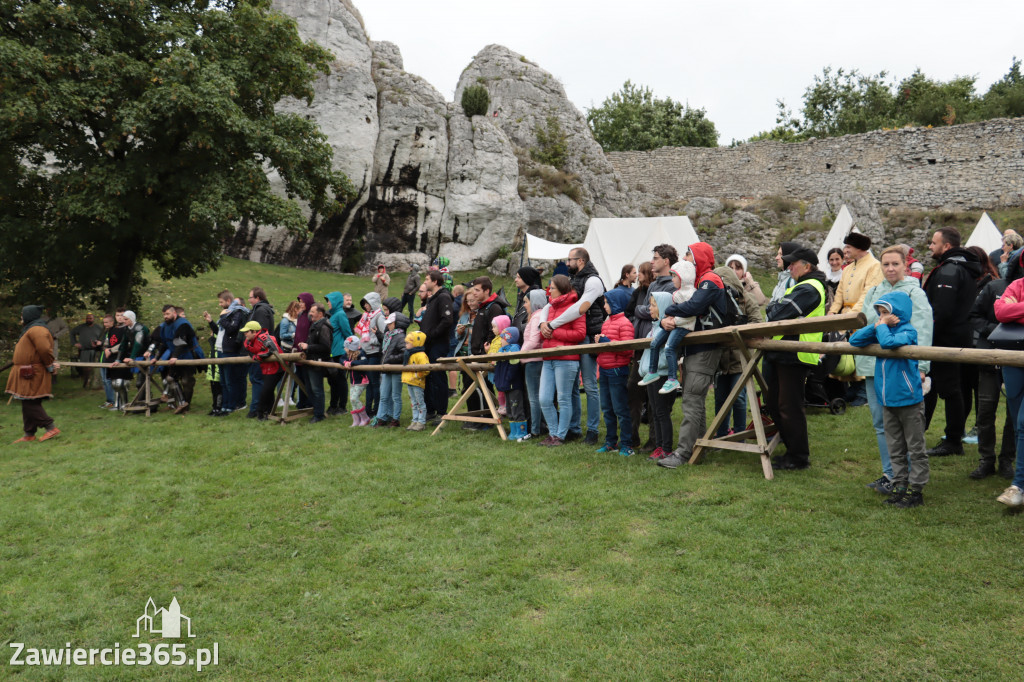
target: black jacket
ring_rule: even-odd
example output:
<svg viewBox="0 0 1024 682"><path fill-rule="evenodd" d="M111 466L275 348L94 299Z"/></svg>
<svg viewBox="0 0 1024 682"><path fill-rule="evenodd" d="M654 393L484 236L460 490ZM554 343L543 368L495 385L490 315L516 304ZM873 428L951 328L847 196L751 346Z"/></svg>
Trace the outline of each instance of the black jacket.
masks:
<svg viewBox="0 0 1024 682"><path fill-rule="evenodd" d="M827 280L823 272L816 269L800 278L790 293L779 301L769 306L766 312L768 322L775 321L802 318L813 312L818 305L824 304L821 295L814 286L805 283L812 279L816 279L824 286ZM795 352L771 351L765 354L768 360L784 364L797 365L802 364ZM799 340L799 334L782 336L783 340Z"/></svg>
<svg viewBox="0 0 1024 682"><path fill-rule="evenodd" d="M529 292L540 287L534 286L529 286L525 292L519 292L517 296L516 310L511 320L511 324L517 328L520 333L520 338L522 338L524 328L527 321L526 302Z"/></svg>
<svg viewBox="0 0 1024 682"><path fill-rule="evenodd" d="M331 351L333 339L333 329L327 317L322 317L321 319L311 324L308 337L306 342L308 346L305 352L307 359L324 361L331 358Z"/></svg>
<svg viewBox="0 0 1024 682"><path fill-rule="evenodd" d="M244 336L240 332L241 327L247 322L248 318L246 311L240 308L213 320L208 324L215 335L223 328L224 333L222 344L223 352L236 355L244 351L243 344Z"/></svg>
<svg viewBox="0 0 1024 682"><path fill-rule="evenodd" d="M489 303L481 307L474 321L471 334L471 354L476 355L485 355L494 336L492 328L492 321L495 317L505 314L504 309L499 302L499 298L496 298Z"/></svg>
<svg viewBox="0 0 1024 682"><path fill-rule="evenodd" d="M426 304L424 313L418 327L427 337L425 348L443 342L448 344L451 330L453 326L453 302L451 294L446 288L440 287L431 295Z"/></svg>
<svg viewBox="0 0 1024 682"><path fill-rule="evenodd" d="M592 339L595 335L600 334L603 323L607 316L604 307L604 297L602 293L590 306L585 314L586 336L583 343L587 343L587 339ZM589 262L572 277L571 286L575 290L580 301L582 301L587 283L591 278L597 278L602 286L602 291L607 290L592 262Z"/></svg>
<svg viewBox="0 0 1024 682"><path fill-rule="evenodd" d="M269 303L261 300L256 303L251 310L247 321L255 321L261 325L261 329L271 331L275 328L274 320L275 318L274 310Z"/></svg>
<svg viewBox="0 0 1024 682"><path fill-rule="evenodd" d="M953 248L945 253L923 283L923 287L933 311L933 345L944 347L968 347L972 345L973 330L968 320L969 315L978 293L976 279L982 274L981 265L973 253L962 248Z"/></svg>
<svg viewBox="0 0 1024 682"><path fill-rule="evenodd" d="M982 349L990 349L994 347L988 342L987 337L995 328L999 324L994 315L994 302L1001 297L1009 285L1009 281L1001 279L990 281L979 293L969 314L969 320L974 336L974 347Z"/></svg>

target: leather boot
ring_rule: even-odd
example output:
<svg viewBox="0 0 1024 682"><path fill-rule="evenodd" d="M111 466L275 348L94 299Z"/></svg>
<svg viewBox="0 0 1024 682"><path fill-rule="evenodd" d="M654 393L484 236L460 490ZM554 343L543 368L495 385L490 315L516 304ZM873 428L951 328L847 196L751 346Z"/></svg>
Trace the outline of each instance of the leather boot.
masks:
<svg viewBox="0 0 1024 682"><path fill-rule="evenodd" d="M977 468L968 474L969 478L976 480L980 480L985 478L994 474L996 470L994 457L984 457L979 460Z"/></svg>
<svg viewBox="0 0 1024 682"><path fill-rule="evenodd" d="M1015 457L1004 456L1000 458L998 470L999 475L1005 479L1009 480L1013 480L1015 474L1016 464Z"/></svg>

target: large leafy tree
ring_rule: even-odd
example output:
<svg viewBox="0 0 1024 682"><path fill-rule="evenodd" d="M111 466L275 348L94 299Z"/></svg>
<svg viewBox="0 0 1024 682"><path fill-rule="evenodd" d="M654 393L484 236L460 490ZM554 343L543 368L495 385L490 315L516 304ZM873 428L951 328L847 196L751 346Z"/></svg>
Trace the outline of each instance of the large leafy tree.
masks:
<svg viewBox="0 0 1024 682"><path fill-rule="evenodd" d="M272 10L269 0L0 0L0 217L0 281L6 282L7 294L66 307L90 296L112 307L128 303L144 283L140 271L148 259L163 278L191 276L219 265L222 241L242 219L303 231L308 226L297 198L316 213L330 213L349 198L352 188L345 176L332 170L332 149L313 121L276 110L284 97L311 101L315 77L328 71L330 52L300 39L294 20ZM283 181L286 197L273 193L267 174L274 171Z"/></svg>
<svg viewBox="0 0 1024 682"><path fill-rule="evenodd" d="M717 146L718 134L713 122L707 118L705 109L695 109L667 98L663 99L656 98L648 87L636 86L627 80L620 91L605 99L602 105L588 110L587 119L597 141L605 151L649 150L665 146L693 146L712 147Z"/></svg>

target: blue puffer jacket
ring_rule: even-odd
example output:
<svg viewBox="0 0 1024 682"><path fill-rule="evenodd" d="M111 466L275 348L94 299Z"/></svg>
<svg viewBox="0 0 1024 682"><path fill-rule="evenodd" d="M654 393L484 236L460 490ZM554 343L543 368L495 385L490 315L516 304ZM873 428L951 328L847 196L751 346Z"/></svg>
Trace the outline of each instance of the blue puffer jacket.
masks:
<svg viewBox="0 0 1024 682"><path fill-rule="evenodd" d="M883 279L881 283L869 289L866 294L862 311L868 325L873 325L877 318L874 305L880 298L894 291L902 291L910 297L913 311L910 322L918 334L917 345L924 346L931 346L933 333L933 312L927 296L915 278L907 276L894 285ZM875 377L875 358L871 356L855 356L856 372L857 376ZM930 369L930 361L919 361L919 368L927 374Z"/></svg>
<svg viewBox="0 0 1024 682"><path fill-rule="evenodd" d="M915 405L923 400L922 384L917 360L902 358L876 358L874 385L877 397L884 407L897 407ZM869 325L855 332L849 341L852 346L862 347L877 343L884 349L893 349L908 345L917 345L917 332L910 322L913 308L910 296L901 291L893 291L876 300L873 305L889 307L901 322L893 328L883 324L877 326Z"/></svg>

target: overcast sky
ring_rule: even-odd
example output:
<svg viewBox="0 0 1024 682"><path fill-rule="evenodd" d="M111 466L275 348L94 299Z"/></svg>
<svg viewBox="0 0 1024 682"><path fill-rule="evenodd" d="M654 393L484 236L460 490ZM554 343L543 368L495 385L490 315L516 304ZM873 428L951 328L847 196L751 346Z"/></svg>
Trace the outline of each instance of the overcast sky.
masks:
<svg viewBox="0 0 1024 682"><path fill-rule="evenodd" d="M959 75L977 76L976 89L982 93L1009 70L1013 56L1024 57L1024 2L1017 0L958 2L861 1L854 3L797 0L696 2L652 0L522 0L500 3L477 0L355 0L372 40L396 42L403 54L405 70L423 77L451 101L460 74L475 54L487 44L498 43L526 56L561 81L571 101L582 111L599 105L628 79L651 88L657 97L668 97L705 110L718 129L720 145L774 127L779 97L795 112L802 107L802 93L824 66L855 68L866 74L886 70L900 80L919 67L931 78L946 80Z"/></svg>

